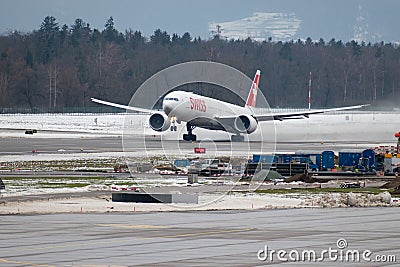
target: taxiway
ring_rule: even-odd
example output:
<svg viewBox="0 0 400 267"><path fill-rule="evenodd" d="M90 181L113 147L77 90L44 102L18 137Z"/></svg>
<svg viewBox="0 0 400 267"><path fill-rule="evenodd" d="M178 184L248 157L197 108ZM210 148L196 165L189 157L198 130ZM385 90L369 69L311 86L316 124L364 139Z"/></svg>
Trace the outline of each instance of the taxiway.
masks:
<svg viewBox="0 0 400 267"><path fill-rule="evenodd" d="M182 212L113 214L70 214L15 216L0 216L0 266L166 266L258 266L268 264L273 266L283 263L275 257L274 260L260 261L257 256L258 252L266 247L272 250L314 250L318 253L330 248L338 250L337 241L343 238L347 243L347 249L362 251L369 250L373 253L368 257L373 261L377 255L400 256L399 235L397 229L400 214L397 208L353 208L349 209L293 209L281 210ZM334 261L326 257L319 262L285 262L285 266L311 265L334 266L340 265L351 266L398 266L397 262L368 262L363 259L358 262Z"/></svg>

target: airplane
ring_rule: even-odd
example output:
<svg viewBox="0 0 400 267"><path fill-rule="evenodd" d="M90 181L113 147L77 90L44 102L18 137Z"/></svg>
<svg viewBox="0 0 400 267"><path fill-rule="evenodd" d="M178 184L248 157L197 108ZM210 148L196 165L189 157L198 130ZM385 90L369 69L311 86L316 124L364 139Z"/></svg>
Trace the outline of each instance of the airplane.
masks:
<svg viewBox="0 0 400 267"><path fill-rule="evenodd" d="M289 119L298 119L307 118L311 115L329 112L356 109L369 105L361 105L344 107L327 109L312 110L296 112L258 114L255 112L256 100L259 87L260 74L260 70L257 70L250 89L246 102L244 106L235 105L227 102L185 91L173 91L166 94L163 99L162 107L163 111L153 110L123 105L93 98L90 99L94 102L123 109L149 114L149 126L155 131L161 132L169 130L177 131L176 123L186 122L187 134L183 134L183 140L188 141L196 141L197 137L192 131L197 127L212 130L219 130L235 134L231 138L232 141L244 141L244 135L254 133L259 126L259 122L276 120L281 121Z"/></svg>

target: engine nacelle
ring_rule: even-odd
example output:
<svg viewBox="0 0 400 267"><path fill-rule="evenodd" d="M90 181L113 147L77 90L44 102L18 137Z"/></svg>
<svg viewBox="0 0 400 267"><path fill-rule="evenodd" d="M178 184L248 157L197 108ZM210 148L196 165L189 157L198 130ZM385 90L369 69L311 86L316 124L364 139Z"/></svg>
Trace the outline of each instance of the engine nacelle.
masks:
<svg viewBox="0 0 400 267"><path fill-rule="evenodd" d="M155 113L151 115L149 119L149 124L152 129L159 132L165 131L169 129L171 124L171 122L167 115L164 113Z"/></svg>
<svg viewBox="0 0 400 267"><path fill-rule="evenodd" d="M236 132L237 131L240 133L245 133L249 134L253 132L257 129L258 123L256 120L256 119L249 115L241 115L236 118L234 124Z"/></svg>

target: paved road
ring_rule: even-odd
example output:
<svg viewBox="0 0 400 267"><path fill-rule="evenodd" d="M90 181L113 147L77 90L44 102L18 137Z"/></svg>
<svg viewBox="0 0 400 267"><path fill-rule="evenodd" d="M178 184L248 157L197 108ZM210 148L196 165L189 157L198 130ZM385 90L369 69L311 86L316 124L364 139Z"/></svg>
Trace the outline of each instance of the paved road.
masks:
<svg viewBox="0 0 400 267"><path fill-rule="evenodd" d="M366 259L374 259L379 255L393 261L393 255L400 262L400 238L398 227L400 216L399 208L349 208L347 209L309 209L242 211L138 213L126 214L72 214L13 216L0 216L0 266L166 266L252 266L270 264L274 266L280 264L285 257L296 258L295 249L301 254L306 250L316 251L317 259L323 250L331 250L331 256L325 252L323 262L305 262L285 263L284 266L336 266L340 265L355 266L398 266L398 263L391 262L381 263L369 263ZM342 262L334 256L346 255L348 250L357 250L360 254L360 262ZM266 245L269 252L274 256L274 260L259 261L257 254L263 259ZM336 242L343 237L347 243L347 247L339 249ZM288 253L281 256L281 261L272 251L284 250ZM369 249L372 254L367 253L363 259L362 253Z"/></svg>

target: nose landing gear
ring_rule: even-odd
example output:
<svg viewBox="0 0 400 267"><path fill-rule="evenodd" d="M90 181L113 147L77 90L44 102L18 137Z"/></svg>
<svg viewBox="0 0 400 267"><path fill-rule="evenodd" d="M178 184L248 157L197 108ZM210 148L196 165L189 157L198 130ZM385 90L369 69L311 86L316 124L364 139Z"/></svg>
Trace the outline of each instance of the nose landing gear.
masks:
<svg viewBox="0 0 400 267"><path fill-rule="evenodd" d="M173 131L177 131L176 121L174 119L171 123L173 124L170 126L170 130Z"/></svg>
<svg viewBox="0 0 400 267"><path fill-rule="evenodd" d="M183 136L183 140L188 141L196 141L197 138L198 137L191 132L195 129L195 126L192 126L189 121L186 125L186 126L188 133L189 134L184 134Z"/></svg>

